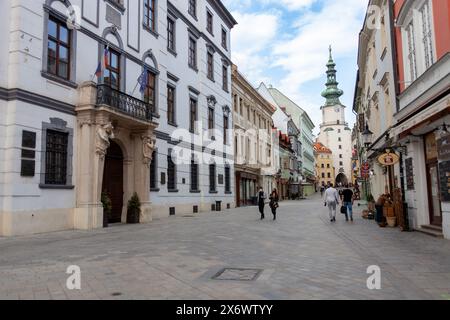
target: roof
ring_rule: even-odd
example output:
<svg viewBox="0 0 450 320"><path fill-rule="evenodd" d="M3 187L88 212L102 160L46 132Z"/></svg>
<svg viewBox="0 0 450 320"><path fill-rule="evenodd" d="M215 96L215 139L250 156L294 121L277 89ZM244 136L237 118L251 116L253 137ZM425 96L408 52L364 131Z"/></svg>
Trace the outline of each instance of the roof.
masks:
<svg viewBox="0 0 450 320"><path fill-rule="evenodd" d="M323 153L332 154L332 151L320 142L316 142L314 145L314 151L318 153Z"/></svg>
<svg viewBox="0 0 450 320"><path fill-rule="evenodd" d="M280 107L281 108L285 108L286 110L286 106L289 105L295 108L299 109L299 110L310 125L312 130L313 129L315 128L315 125L309 116L307 112L294 102L288 97L280 91L277 89L269 86L267 89L270 94Z"/></svg>
<svg viewBox="0 0 450 320"><path fill-rule="evenodd" d="M234 27L237 23L237 22L233 16L228 10L222 2L221 0L208 0L208 2L215 10L221 17L230 29Z"/></svg>

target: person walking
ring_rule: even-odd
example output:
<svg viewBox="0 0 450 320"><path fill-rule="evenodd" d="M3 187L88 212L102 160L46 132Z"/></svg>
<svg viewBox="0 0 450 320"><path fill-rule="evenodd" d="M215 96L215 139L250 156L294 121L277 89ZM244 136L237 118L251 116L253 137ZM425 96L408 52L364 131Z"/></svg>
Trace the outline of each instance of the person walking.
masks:
<svg viewBox="0 0 450 320"><path fill-rule="evenodd" d="M349 217L352 223L353 221L353 210L352 212L354 201L354 194L352 190L346 185L344 190L342 192L342 198L343 206L347 207L346 221L349 221Z"/></svg>
<svg viewBox="0 0 450 320"><path fill-rule="evenodd" d="M336 209L339 204L339 194L337 190L333 187L332 183L329 188L325 191L324 202L325 200L325 206L328 206L329 210L330 221L332 222L336 222Z"/></svg>
<svg viewBox="0 0 450 320"><path fill-rule="evenodd" d="M277 216L277 210L279 206L279 197L276 189L274 189L271 194L270 197L270 201L269 205L272 211L273 216L273 220L275 221Z"/></svg>
<svg viewBox="0 0 450 320"><path fill-rule="evenodd" d="M261 220L264 220L265 218L264 209L265 205L265 201L266 197L262 187L261 186L257 195L257 201L259 209L259 211L261 215Z"/></svg>
<svg viewBox="0 0 450 320"><path fill-rule="evenodd" d="M325 191L325 187L323 184L320 189L321 197L323 197Z"/></svg>

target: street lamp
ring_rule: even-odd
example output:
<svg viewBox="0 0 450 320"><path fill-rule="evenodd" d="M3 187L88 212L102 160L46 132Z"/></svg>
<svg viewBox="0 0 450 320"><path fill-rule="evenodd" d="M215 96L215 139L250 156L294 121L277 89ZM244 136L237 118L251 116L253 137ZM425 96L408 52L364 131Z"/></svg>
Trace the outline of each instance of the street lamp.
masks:
<svg viewBox="0 0 450 320"><path fill-rule="evenodd" d="M366 128L365 129L363 133L362 131L362 141L365 147L368 149L372 143L373 132L370 131L369 128L368 124L366 124Z"/></svg>

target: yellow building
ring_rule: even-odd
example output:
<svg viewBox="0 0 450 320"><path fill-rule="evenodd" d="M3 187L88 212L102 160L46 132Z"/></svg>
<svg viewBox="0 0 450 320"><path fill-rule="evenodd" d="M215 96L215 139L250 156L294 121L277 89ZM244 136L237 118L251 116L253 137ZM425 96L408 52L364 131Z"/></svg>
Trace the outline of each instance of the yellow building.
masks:
<svg viewBox="0 0 450 320"><path fill-rule="evenodd" d="M333 158L332 151L321 143L317 141L314 146L314 150L316 165L316 174L319 187L324 186L330 185L335 183L334 178L335 180L335 169L333 165Z"/></svg>

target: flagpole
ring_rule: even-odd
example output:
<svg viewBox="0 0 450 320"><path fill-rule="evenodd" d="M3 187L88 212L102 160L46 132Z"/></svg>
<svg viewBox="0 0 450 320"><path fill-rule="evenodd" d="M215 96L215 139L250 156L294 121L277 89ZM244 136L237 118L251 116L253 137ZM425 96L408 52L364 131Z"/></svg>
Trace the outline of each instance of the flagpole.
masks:
<svg viewBox="0 0 450 320"><path fill-rule="evenodd" d="M133 96L139 84L139 82L137 82L135 87L131 94L131 96Z"/></svg>

